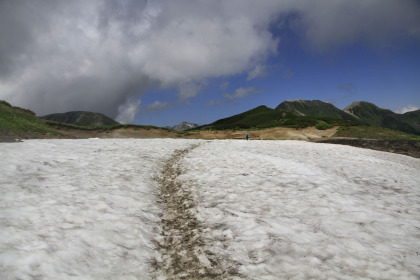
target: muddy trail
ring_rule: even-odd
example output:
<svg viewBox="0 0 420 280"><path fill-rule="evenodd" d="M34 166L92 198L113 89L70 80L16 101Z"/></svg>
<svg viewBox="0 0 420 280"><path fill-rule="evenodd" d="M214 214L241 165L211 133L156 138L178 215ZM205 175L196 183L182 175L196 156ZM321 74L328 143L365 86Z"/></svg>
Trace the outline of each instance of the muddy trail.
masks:
<svg viewBox="0 0 420 280"><path fill-rule="evenodd" d="M163 213L161 221L162 225L161 238L158 243L160 257L155 263L158 279L229 279L232 272L235 273L231 268L228 270L223 268L222 263L215 254L204 248L204 242L202 237L203 227L196 217L196 206L189 191L178 178L182 171L179 161L189 152L199 145L194 145L184 150L178 150L167 160L162 169L161 174L155 179L159 182L160 192L159 197L160 203Z"/></svg>

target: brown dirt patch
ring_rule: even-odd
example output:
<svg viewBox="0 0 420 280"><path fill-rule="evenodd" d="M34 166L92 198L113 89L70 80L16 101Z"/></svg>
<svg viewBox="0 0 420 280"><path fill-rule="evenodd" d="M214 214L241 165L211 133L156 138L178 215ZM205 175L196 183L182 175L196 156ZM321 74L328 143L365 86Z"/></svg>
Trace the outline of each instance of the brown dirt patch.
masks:
<svg viewBox="0 0 420 280"><path fill-rule="evenodd" d="M372 139L346 138L332 138L328 139L318 140L315 142L324 143L341 144L370 149L388 152L401 154L406 155L417 158L420 158L420 141L410 140L394 140Z"/></svg>
<svg viewBox="0 0 420 280"><path fill-rule="evenodd" d="M95 138L175 138L179 137L177 132L171 131L164 129L153 128L133 127L127 128L120 128L106 131L102 130L95 130L89 131L70 129L57 129L58 132L63 135L54 138L74 138L78 139Z"/></svg>
<svg viewBox="0 0 420 280"><path fill-rule="evenodd" d="M255 131L235 131L231 130L223 131L210 131L188 132L183 135L182 138L193 139L245 139L246 132L248 132L250 140L307 140L320 139L330 137L335 134L337 128L334 128L326 130L319 130L313 127L311 127L300 129L278 127L276 128L272 128L261 130Z"/></svg>
<svg viewBox="0 0 420 280"><path fill-rule="evenodd" d="M179 163L183 156L199 145L194 145L187 149L175 151L171 158L169 158L163 166L161 174L156 179L160 187L159 202L163 211L163 215L161 220L162 228L162 238L158 243L159 250L162 256L155 262L157 273L169 280L174 279L228 279L228 271L222 267L221 263L214 254L204 249L204 242L202 236L202 227L196 216L196 206L191 194L187 187L182 184L177 178L182 172Z"/></svg>

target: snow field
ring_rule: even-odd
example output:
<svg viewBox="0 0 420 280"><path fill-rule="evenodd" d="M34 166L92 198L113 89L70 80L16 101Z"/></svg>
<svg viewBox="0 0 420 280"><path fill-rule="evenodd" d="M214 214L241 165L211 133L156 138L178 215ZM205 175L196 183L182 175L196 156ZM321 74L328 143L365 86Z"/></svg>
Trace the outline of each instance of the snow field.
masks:
<svg viewBox="0 0 420 280"><path fill-rule="evenodd" d="M154 242L162 239L160 218L162 211L157 201L158 184L154 179L175 150L185 149L196 143L201 144L178 161L183 172L177 178L192 195L197 208L196 216L202 224L204 247L199 250L212 252L226 271L238 272L232 278L245 279L419 279L420 272L420 160L405 156L345 146L294 141L215 141L156 139L90 139L86 140L32 140L21 143L0 143L0 279L154 279L153 260L161 258Z"/></svg>
<svg viewBox="0 0 420 280"><path fill-rule="evenodd" d="M156 203L156 183L152 178L160 169L161 163L177 149L188 147L189 141L161 140L109 140L91 139L87 140L32 140L21 143L0 143L0 190L0 279L151 279L152 268L150 262L155 256L155 247L153 240L156 234L160 232L159 217L160 210Z"/></svg>
<svg viewBox="0 0 420 280"><path fill-rule="evenodd" d="M250 279L418 279L420 272L420 160L399 155L345 146L294 141L227 141L207 141L183 159L184 174L179 177L191 190L198 206L197 217L204 224L205 230L206 249L218 255L225 266L237 265L239 274Z"/></svg>

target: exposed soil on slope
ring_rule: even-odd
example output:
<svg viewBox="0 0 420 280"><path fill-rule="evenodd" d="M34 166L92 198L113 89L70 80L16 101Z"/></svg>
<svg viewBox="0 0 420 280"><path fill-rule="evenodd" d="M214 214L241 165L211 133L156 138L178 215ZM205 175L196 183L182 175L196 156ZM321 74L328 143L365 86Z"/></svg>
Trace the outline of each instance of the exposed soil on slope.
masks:
<svg viewBox="0 0 420 280"><path fill-rule="evenodd" d="M73 138L77 139L92 138L175 138L179 137L177 132L173 131L169 131L165 129L150 128L138 127L129 127L127 128L119 128L111 130L93 130L89 131L70 129L58 129L57 131L63 135L57 138Z"/></svg>
<svg viewBox="0 0 420 280"><path fill-rule="evenodd" d="M210 131L188 132L181 137L191 139L244 139L246 132L248 132L251 140L302 140L321 139L326 137L330 137L335 134L337 128L334 128L326 130L319 130L313 127L309 127L300 129L280 127L272 128L254 131L237 131L232 130L220 131Z"/></svg>
<svg viewBox="0 0 420 280"><path fill-rule="evenodd" d="M372 139L346 138L330 138L314 141L321 143L327 143L348 145L358 147L365 148L382 151L406 155L417 158L420 158L420 141L408 140L394 140Z"/></svg>
<svg viewBox="0 0 420 280"><path fill-rule="evenodd" d="M135 127L136 128L131 127L129 128L120 128L108 131L97 130L91 131L86 131L70 129L65 129L57 130L63 135L58 137L49 136L53 138L90 138L94 137L103 138L174 138L197 139L244 139L247 131L225 130L227 131L204 131L178 132L164 129ZM301 129L279 127L277 128L273 128L255 131L248 131L250 139L263 140L309 140L330 137L335 133L337 128L334 128L326 130L318 130L314 127L310 127Z"/></svg>

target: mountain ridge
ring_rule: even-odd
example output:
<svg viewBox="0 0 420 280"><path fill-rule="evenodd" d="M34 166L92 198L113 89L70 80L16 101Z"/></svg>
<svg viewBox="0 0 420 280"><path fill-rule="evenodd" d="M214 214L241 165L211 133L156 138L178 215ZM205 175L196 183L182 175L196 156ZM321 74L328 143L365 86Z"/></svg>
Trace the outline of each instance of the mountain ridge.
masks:
<svg viewBox="0 0 420 280"><path fill-rule="evenodd" d="M384 109L377 106L375 104L364 101L357 101L359 102L354 102L342 110L354 116L360 120L370 125L382 127L391 129L398 130L408 133L420 135L420 110L413 111L402 114L395 113L388 109Z"/></svg>
<svg viewBox="0 0 420 280"><path fill-rule="evenodd" d="M43 119L56 122L65 123L86 127L105 126L117 125L119 123L103 114L99 113L84 111L72 111L64 113L56 113L38 117Z"/></svg>
<svg viewBox="0 0 420 280"><path fill-rule="evenodd" d="M339 109L330 103L323 102L319 100L300 100L296 101L285 101L278 105L275 109L276 110L288 111L296 114L300 116L305 116L324 117L341 119L346 120L355 120L355 117Z"/></svg>
<svg viewBox="0 0 420 280"><path fill-rule="evenodd" d="M372 103L361 101L354 102L343 110L339 109L333 105L319 100L300 100L296 101L285 101L281 103L274 109L269 108L263 105L254 108L242 113L218 120L210 124L199 127L201 129L213 128L216 129L243 129L256 128L256 129L280 126L301 128L299 127L315 126L321 129L331 126L354 125L367 125L398 130L406 133L420 135L420 110L399 114L395 113L388 109L383 109Z"/></svg>

